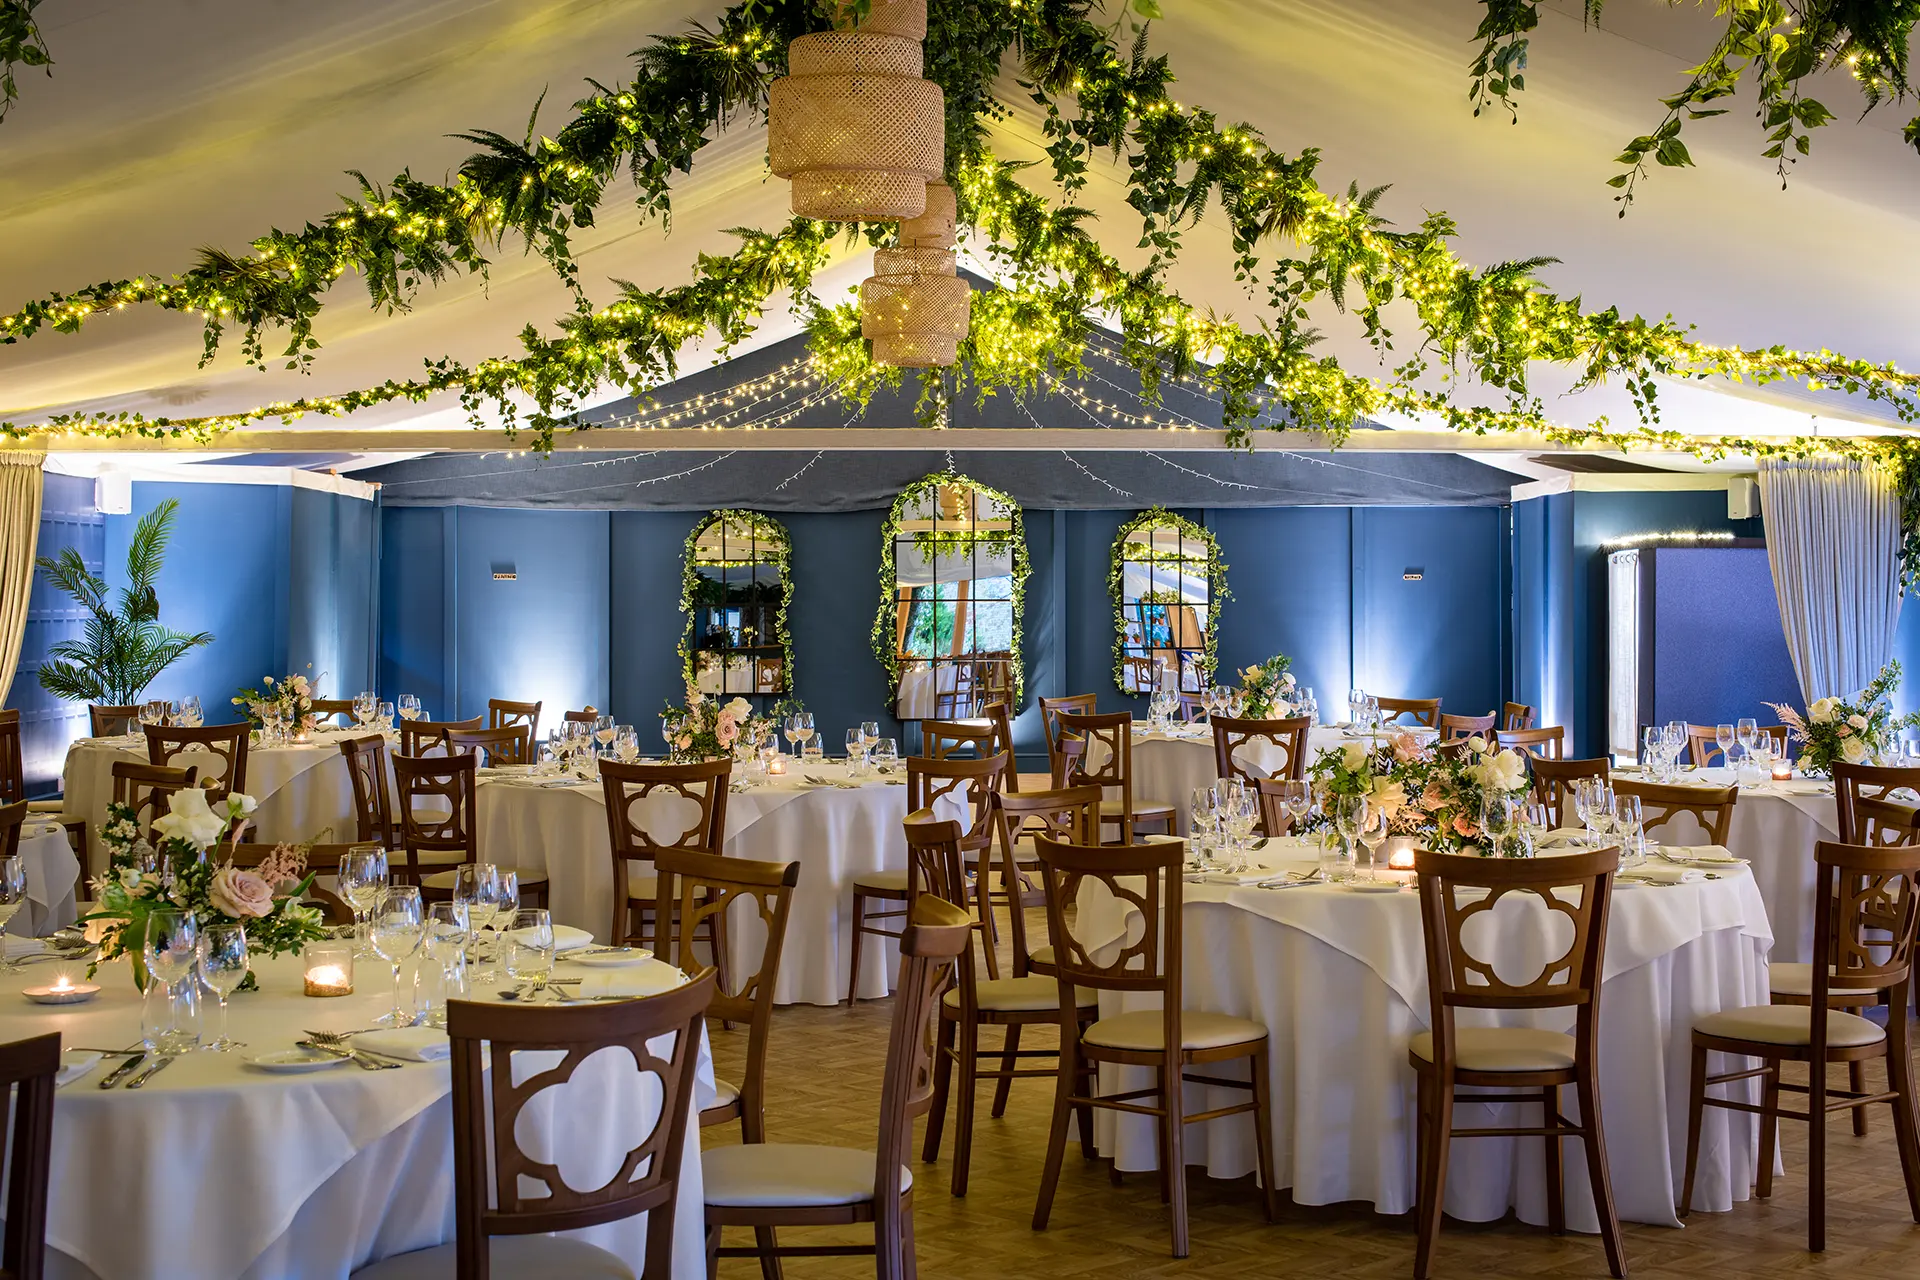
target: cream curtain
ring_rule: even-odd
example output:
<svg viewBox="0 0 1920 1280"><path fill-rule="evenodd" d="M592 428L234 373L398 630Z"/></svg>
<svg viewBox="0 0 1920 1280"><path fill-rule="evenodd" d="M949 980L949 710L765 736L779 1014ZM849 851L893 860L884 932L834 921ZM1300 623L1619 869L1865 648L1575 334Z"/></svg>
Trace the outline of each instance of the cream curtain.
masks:
<svg viewBox="0 0 1920 1280"><path fill-rule="evenodd" d="M1900 500L1892 475L1883 467L1856 459L1761 459L1759 475L1768 554L1788 647L1805 699L1849 695L1866 685L1892 655L1900 605L1899 568Z"/></svg>
<svg viewBox="0 0 1920 1280"><path fill-rule="evenodd" d="M42 505L42 470L45 453L0 451L0 704L5 701L17 667L34 579L38 532Z"/></svg>

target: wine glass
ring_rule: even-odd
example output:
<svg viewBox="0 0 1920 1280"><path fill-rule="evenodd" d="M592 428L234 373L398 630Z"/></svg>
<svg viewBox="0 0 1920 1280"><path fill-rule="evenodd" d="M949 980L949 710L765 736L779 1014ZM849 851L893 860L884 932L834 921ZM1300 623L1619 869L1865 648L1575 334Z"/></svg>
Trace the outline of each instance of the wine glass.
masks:
<svg viewBox="0 0 1920 1280"><path fill-rule="evenodd" d="M1616 795L1611 816L1615 834L1619 840L1623 863L1627 865L1636 865L1643 860L1641 841L1643 818L1641 798L1635 795Z"/></svg>
<svg viewBox="0 0 1920 1280"><path fill-rule="evenodd" d="M593 736L603 754L612 746L617 735L617 727L612 715L602 715L597 717L593 723Z"/></svg>
<svg viewBox="0 0 1920 1280"><path fill-rule="evenodd" d="M856 775L860 773L865 762L865 746L861 730L857 727L847 729L845 738L849 772Z"/></svg>
<svg viewBox="0 0 1920 1280"><path fill-rule="evenodd" d="M356 954L366 954L367 942L365 930L367 916L388 886L389 870L386 850L377 844L356 844L343 851L337 873L340 895L354 913Z"/></svg>
<svg viewBox="0 0 1920 1280"><path fill-rule="evenodd" d="M355 695L352 706L352 712L357 723L364 728L372 721L377 713L379 702L376 691L364 690Z"/></svg>
<svg viewBox="0 0 1920 1280"><path fill-rule="evenodd" d="M800 739L798 716L789 714L783 722L782 728L790 750L793 754L798 755L798 743Z"/></svg>
<svg viewBox="0 0 1920 1280"><path fill-rule="evenodd" d="M1743 717L1738 720L1736 731L1737 740L1744 751L1751 752L1755 745L1759 735L1758 730L1757 720L1750 717Z"/></svg>
<svg viewBox="0 0 1920 1280"><path fill-rule="evenodd" d="M1329 805L1329 815L1340 841L1344 857L1328 879L1337 881L1351 879L1354 874L1354 860L1353 848L1366 807L1365 799L1355 796L1336 795L1331 798Z"/></svg>
<svg viewBox="0 0 1920 1280"><path fill-rule="evenodd" d="M393 1007L391 1013L375 1019L384 1026L402 1027L411 1025L414 1019L413 1010L401 1006L401 975L404 964L419 948L424 938L425 920L419 887L410 885L389 886L379 898L371 914L369 933L372 950L391 965L392 973Z"/></svg>
<svg viewBox="0 0 1920 1280"><path fill-rule="evenodd" d="M1366 695L1363 690L1356 688L1351 688L1347 696L1347 702L1349 709L1349 724L1358 727L1366 700Z"/></svg>
<svg viewBox="0 0 1920 1280"><path fill-rule="evenodd" d="M1529 857L1536 852L1540 843L1551 829L1551 813L1547 805L1537 802L1526 802L1520 806L1518 819Z"/></svg>
<svg viewBox="0 0 1920 1280"><path fill-rule="evenodd" d="M243 924L222 922L208 925L200 931L197 946L198 971L201 981L216 995L220 1012L218 1037L204 1047L219 1052L227 1052L241 1045L228 1036L228 998L244 981L250 971L248 939Z"/></svg>
<svg viewBox="0 0 1920 1280"><path fill-rule="evenodd" d="M430 1025L445 1026L446 1001L465 994L465 952L471 936L469 907L459 900L429 903L424 936L425 953L439 966L441 991L437 1000L429 994L427 1018Z"/></svg>
<svg viewBox="0 0 1920 1280"><path fill-rule="evenodd" d="M1491 792L1483 792L1480 819L1482 829L1490 841L1492 856L1501 857L1502 849L1512 833L1516 816L1511 802L1507 797Z"/></svg>
<svg viewBox="0 0 1920 1280"><path fill-rule="evenodd" d="M1311 791L1306 781L1289 779L1282 783L1282 799L1290 818L1290 831L1297 830L1310 813L1312 805Z"/></svg>
<svg viewBox="0 0 1920 1280"><path fill-rule="evenodd" d="M498 869L490 863L462 864L456 871L452 901L466 908L469 926L476 948L476 962L486 959L488 949L485 934L494 921L496 910ZM476 980L484 983L493 980L481 969Z"/></svg>
<svg viewBox="0 0 1920 1280"><path fill-rule="evenodd" d="M525 909L513 913L511 928L505 938L504 966L507 974L516 983L531 984L533 998L537 1000L546 989L554 963L555 940L549 913L546 909Z"/></svg>
<svg viewBox="0 0 1920 1280"><path fill-rule="evenodd" d="M630 763L638 758L640 750L637 732L632 725L616 725L613 741L613 751L616 759L623 763Z"/></svg>
<svg viewBox="0 0 1920 1280"><path fill-rule="evenodd" d="M1207 866L1209 843L1217 828L1219 818L1218 797L1214 786L1209 784L1193 787L1190 794L1190 830L1195 858L1201 867Z"/></svg>
<svg viewBox="0 0 1920 1280"><path fill-rule="evenodd" d="M1245 844L1257 823L1258 815L1257 801L1240 778L1234 778L1227 785L1221 800L1222 824L1229 840L1230 870L1237 872L1244 869Z"/></svg>
<svg viewBox="0 0 1920 1280"><path fill-rule="evenodd" d="M1736 727L1730 723L1718 723L1715 729L1715 741L1720 750L1722 767L1731 764L1731 748L1736 740Z"/></svg>
<svg viewBox="0 0 1920 1280"><path fill-rule="evenodd" d="M200 727L203 723L203 710L200 698L196 695L190 695L180 701L178 722L184 727Z"/></svg>
<svg viewBox="0 0 1920 1280"><path fill-rule="evenodd" d="M164 700L152 699L141 703L138 715L139 722L144 726L158 726L164 724L167 717L168 705Z"/></svg>
<svg viewBox="0 0 1920 1280"><path fill-rule="evenodd" d="M376 707L375 727L383 733L391 731L396 715L395 703L388 701L379 701Z"/></svg>
<svg viewBox="0 0 1920 1280"><path fill-rule="evenodd" d="M1593 785L1596 780L1591 778L1579 778L1574 781L1571 792L1575 814L1587 833L1581 843L1591 844L1592 836L1592 827L1590 815L1593 804Z"/></svg>
<svg viewBox="0 0 1920 1280"><path fill-rule="evenodd" d="M1379 850L1389 836L1389 820L1384 808L1369 798L1362 798L1356 826L1356 835L1367 851L1365 867L1359 870L1360 878L1370 881L1377 880L1380 865Z"/></svg>
<svg viewBox="0 0 1920 1280"><path fill-rule="evenodd" d="M802 755L806 754L810 750L811 742L815 735L815 723L813 714L809 712L800 712L795 716L802 746Z"/></svg>
<svg viewBox="0 0 1920 1280"><path fill-rule="evenodd" d="M162 1004L171 1008L177 985L194 975L197 963L198 922L192 912L182 909L158 908L148 911L142 956L151 982L159 982L164 988ZM194 1033L178 1026L169 1014L168 1019L149 1040L150 1048L170 1054L191 1047Z"/></svg>
<svg viewBox="0 0 1920 1280"><path fill-rule="evenodd" d="M860 729L865 749L870 756L873 749L880 740L880 728L877 720L866 720L861 723Z"/></svg>
<svg viewBox="0 0 1920 1280"><path fill-rule="evenodd" d="M28 899L28 889L24 858L18 855L0 858L0 934L6 933L14 917L26 906ZM0 943L0 950L4 950L4 943Z"/></svg>
<svg viewBox="0 0 1920 1280"><path fill-rule="evenodd" d="M400 694L397 703L398 710L402 719L412 721L421 718L421 704L417 695L407 694Z"/></svg>

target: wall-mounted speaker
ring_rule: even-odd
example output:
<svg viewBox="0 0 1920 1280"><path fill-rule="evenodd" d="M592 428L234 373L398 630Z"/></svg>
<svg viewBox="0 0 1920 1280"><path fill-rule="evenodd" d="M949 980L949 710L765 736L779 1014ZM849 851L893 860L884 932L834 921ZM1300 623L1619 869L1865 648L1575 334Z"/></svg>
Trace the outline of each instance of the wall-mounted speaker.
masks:
<svg viewBox="0 0 1920 1280"><path fill-rule="evenodd" d="M1730 479L1727 491L1727 515L1729 519L1750 519L1760 514L1760 504L1756 479L1742 476Z"/></svg>
<svg viewBox="0 0 1920 1280"><path fill-rule="evenodd" d="M132 513L132 479L130 475L107 472L96 477L94 505L103 515L124 515Z"/></svg>

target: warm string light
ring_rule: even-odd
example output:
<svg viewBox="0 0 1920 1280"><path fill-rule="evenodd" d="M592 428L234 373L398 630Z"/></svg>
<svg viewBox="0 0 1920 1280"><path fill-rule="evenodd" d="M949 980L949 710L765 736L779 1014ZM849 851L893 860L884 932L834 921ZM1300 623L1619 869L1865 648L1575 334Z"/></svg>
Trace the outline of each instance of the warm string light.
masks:
<svg viewBox="0 0 1920 1280"><path fill-rule="evenodd" d="M1729 543L1736 540L1737 534L1725 531L1671 531L1658 533L1644 533L1603 541L1602 548L1608 551L1658 544L1672 543L1684 545Z"/></svg>

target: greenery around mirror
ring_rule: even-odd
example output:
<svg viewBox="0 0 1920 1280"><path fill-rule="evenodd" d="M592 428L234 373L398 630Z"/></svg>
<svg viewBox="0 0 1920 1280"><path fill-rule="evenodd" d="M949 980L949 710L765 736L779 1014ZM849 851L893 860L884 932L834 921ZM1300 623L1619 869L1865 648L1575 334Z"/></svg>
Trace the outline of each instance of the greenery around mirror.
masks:
<svg viewBox="0 0 1920 1280"><path fill-rule="evenodd" d="M76 702L122 706L136 704L151 683L186 652L214 641L211 632L180 633L159 625L160 605L155 588L179 502L168 498L138 520L129 545L126 570L127 586L121 590L117 608L109 603L107 582L90 571L76 548L63 548L57 557L39 557L36 565L53 586L71 596L87 615L82 638L53 644L39 670L39 684L57 697Z"/></svg>
<svg viewBox="0 0 1920 1280"><path fill-rule="evenodd" d="M714 512L697 524L685 543L681 608L688 620L679 648L685 682L689 689L698 687L700 657L711 654L719 664L719 689L704 691L710 694L784 695L792 691L794 655L788 612L793 593L790 534L778 521L756 512L728 508ZM733 688L728 678L729 660L737 655L751 662L750 689ZM780 662L780 678L772 689L760 689L759 662L771 659ZM714 610L741 609L741 628L733 628L722 615L716 622ZM770 570L773 582L764 581Z"/></svg>
<svg viewBox="0 0 1920 1280"><path fill-rule="evenodd" d="M1155 648L1195 654L1193 670L1196 682L1189 686L1183 664L1178 688L1195 693L1209 686L1216 666L1220 607L1231 595L1227 583L1227 568L1214 535L1198 523L1159 507L1140 513L1121 526L1114 541L1108 586L1115 610L1114 679L1122 693L1150 693L1129 680L1128 657L1151 657ZM1169 571L1174 585L1191 576L1185 566L1204 565L1207 597L1197 603L1196 618L1204 643L1128 646L1129 628L1138 624L1145 631L1151 606L1165 606L1170 630L1176 630L1177 609L1196 606L1177 586L1161 587L1158 579ZM1128 595L1126 568L1129 564L1147 566L1150 588L1141 596ZM1177 548L1171 551L1154 546L1156 533L1172 534L1177 540Z"/></svg>
<svg viewBox="0 0 1920 1280"><path fill-rule="evenodd" d="M1005 561L1010 568L1010 663L1015 712L1024 698L1023 630L1024 592L1030 566L1019 505L1007 495L953 471L941 471L910 484L897 497L882 528L882 561L880 569L880 602L871 634L872 649L888 674L890 698L898 705L902 673L902 644L899 558L904 554L932 567L943 557L983 555ZM993 527L974 529L971 518L942 527L943 494L949 507L963 501L971 512L984 504L995 513ZM931 511L931 517L915 515Z"/></svg>

